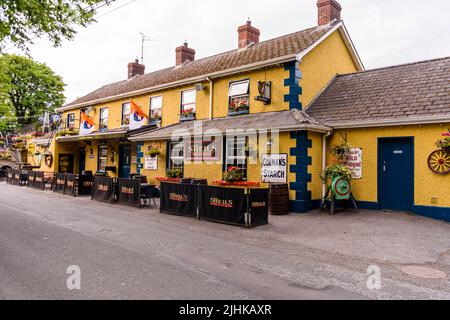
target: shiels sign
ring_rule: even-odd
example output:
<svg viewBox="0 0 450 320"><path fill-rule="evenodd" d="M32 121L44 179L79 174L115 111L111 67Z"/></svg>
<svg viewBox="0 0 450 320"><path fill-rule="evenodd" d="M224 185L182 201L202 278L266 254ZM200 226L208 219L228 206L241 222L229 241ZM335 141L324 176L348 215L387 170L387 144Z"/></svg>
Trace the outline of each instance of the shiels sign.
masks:
<svg viewBox="0 0 450 320"><path fill-rule="evenodd" d="M270 155L264 154L262 160L262 183L287 183L287 166L288 158L287 154L274 154Z"/></svg>

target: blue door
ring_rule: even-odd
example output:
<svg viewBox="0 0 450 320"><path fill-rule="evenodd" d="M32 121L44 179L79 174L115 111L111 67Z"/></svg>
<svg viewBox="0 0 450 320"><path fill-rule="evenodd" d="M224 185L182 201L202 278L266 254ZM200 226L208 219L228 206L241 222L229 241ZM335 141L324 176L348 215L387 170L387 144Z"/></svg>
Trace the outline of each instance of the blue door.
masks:
<svg viewBox="0 0 450 320"><path fill-rule="evenodd" d="M119 152L119 177L122 178L128 178L130 177L131 167L131 145L120 145Z"/></svg>
<svg viewBox="0 0 450 320"><path fill-rule="evenodd" d="M381 209L400 211L411 211L414 200L414 157L413 138L379 139L379 164L380 178L379 193Z"/></svg>

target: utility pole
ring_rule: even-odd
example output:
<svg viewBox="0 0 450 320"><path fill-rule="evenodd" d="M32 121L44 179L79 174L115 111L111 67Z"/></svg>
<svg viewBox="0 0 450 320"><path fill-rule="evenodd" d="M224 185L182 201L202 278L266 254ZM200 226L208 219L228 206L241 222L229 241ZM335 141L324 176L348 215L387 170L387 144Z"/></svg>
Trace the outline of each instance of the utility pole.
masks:
<svg viewBox="0 0 450 320"><path fill-rule="evenodd" d="M146 35L141 32L140 34L141 36L141 64L144 64L144 46L145 42L152 41L159 41L155 39L151 39L146 36Z"/></svg>

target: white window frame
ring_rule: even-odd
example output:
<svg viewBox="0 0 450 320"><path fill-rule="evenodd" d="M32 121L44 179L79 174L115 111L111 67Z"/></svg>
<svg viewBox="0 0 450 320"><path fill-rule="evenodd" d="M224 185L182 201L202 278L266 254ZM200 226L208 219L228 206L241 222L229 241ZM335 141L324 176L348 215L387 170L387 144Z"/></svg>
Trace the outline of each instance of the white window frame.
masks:
<svg viewBox="0 0 450 320"><path fill-rule="evenodd" d="M243 173L245 182L247 180L248 164L247 154L246 147L248 144L248 137L244 136L227 136L225 146L225 171L227 171L229 167L237 167L241 169Z"/></svg>
<svg viewBox="0 0 450 320"><path fill-rule="evenodd" d="M197 92L194 87L194 89L190 89L182 91L181 94L181 111L183 111L192 108L194 113L196 113L196 98ZM187 93L193 93L194 98L194 102L190 102L186 103L184 101L184 95Z"/></svg>
<svg viewBox="0 0 450 320"><path fill-rule="evenodd" d="M99 130L104 129L108 129L109 119L109 108L101 108L99 114ZM103 118L101 113L106 111L106 114L107 112L106 118ZM105 124L106 126L102 128L102 124L105 122L106 122Z"/></svg>
<svg viewBox="0 0 450 320"><path fill-rule="evenodd" d="M243 80L234 82L231 82L229 86L229 90L228 94L229 98L235 98L249 96L250 90L250 81L248 78L247 80ZM244 94L243 90L242 92L233 93L233 88L242 84L246 84L247 89Z"/></svg>
<svg viewBox="0 0 450 320"><path fill-rule="evenodd" d="M155 96L150 98L150 113L149 111L150 117L153 117L154 115L154 111L159 110L159 114L161 119L162 117L163 100L163 96ZM157 99L159 99L161 102L159 107L154 107L153 105L153 101Z"/></svg>
<svg viewBox="0 0 450 320"><path fill-rule="evenodd" d="M131 118L131 104L128 102L122 104L121 115L121 125L122 127L126 127L129 126ZM130 112L128 114L124 114L124 109L127 104ZM123 117L127 115L128 117L128 124L126 124L124 123L125 117Z"/></svg>
<svg viewBox="0 0 450 320"><path fill-rule="evenodd" d="M75 129L76 123L76 114L74 113L69 113L67 116L67 124L66 122L67 129ZM71 125L72 123L72 127Z"/></svg>

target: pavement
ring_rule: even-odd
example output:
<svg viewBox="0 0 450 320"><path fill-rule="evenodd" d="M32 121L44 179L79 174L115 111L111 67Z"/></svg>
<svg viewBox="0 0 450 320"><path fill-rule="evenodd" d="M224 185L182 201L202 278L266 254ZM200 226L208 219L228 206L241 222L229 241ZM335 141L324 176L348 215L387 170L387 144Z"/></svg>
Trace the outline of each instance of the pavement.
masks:
<svg viewBox="0 0 450 320"><path fill-rule="evenodd" d="M321 299L450 299L450 224L404 213L395 213L364 211L358 214L344 212L334 216L318 212L301 215L271 216L269 225L250 230L188 218L161 214L155 209L139 209L97 202L85 197L78 198L2 184L0 186L0 299L186 299L190 300L219 299L223 300L276 299L302 300ZM78 266L81 271L81 290L70 290L66 287L68 266ZM369 266L380 268L381 289L368 289Z"/></svg>

